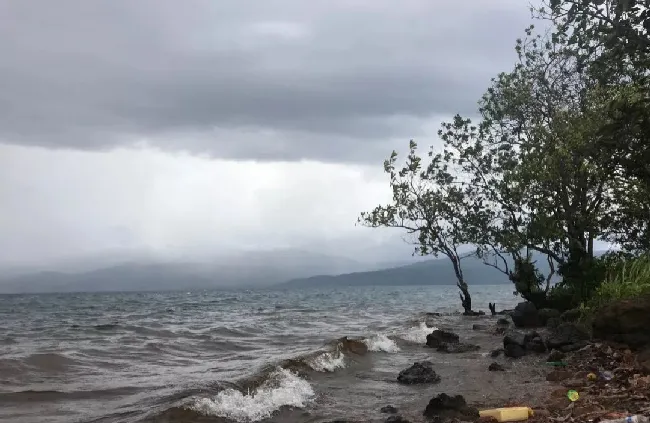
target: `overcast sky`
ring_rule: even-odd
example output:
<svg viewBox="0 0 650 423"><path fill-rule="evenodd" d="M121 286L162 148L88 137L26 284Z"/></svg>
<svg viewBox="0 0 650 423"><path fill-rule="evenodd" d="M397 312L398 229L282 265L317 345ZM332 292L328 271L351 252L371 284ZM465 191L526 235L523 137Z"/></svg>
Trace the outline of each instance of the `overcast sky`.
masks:
<svg viewBox="0 0 650 423"><path fill-rule="evenodd" d="M520 0L468 0L460 3L437 0L203 0L81 0L33 1L7 0L0 5L0 264L35 262L119 250L183 251L203 255L238 249L291 247L353 255L381 245L388 257L410 251L402 245L400 235L354 227L358 213L390 198L386 179L382 174L382 161L394 148L403 151L410 137L426 145L434 142L439 123L456 113L474 114L477 101L492 77L514 65L514 41L531 21L527 3Z"/></svg>

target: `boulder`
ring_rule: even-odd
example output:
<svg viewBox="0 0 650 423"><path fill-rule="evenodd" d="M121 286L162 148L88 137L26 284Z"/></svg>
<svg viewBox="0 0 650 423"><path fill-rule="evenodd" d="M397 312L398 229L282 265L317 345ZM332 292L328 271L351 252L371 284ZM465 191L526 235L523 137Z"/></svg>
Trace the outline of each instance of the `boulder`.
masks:
<svg viewBox="0 0 650 423"><path fill-rule="evenodd" d="M462 421L472 421L476 420L480 417L477 409L473 407L468 406L464 397L460 395L450 396L445 393L442 393L431 399L423 413L424 416L430 419L434 419L436 418L443 421L450 419L458 419Z"/></svg>
<svg viewBox="0 0 650 423"><path fill-rule="evenodd" d="M510 344L515 344L525 348L526 342L526 334L513 330L509 330L506 334L503 340L504 347Z"/></svg>
<svg viewBox="0 0 650 423"><path fill-rule="evenodd" d="M633 349L643 349L650 346L650 296L644 297L617 301L607 305L600 309L593 321L593 333L595 338L629 345Z"/></svg>
<svg viewBox="0 0 650 423"><path fill-rule="evenodd" d="M558 349L564 352L576 350L585 346L590 337L587 331L582 327L574 323L565 323L560 324L555 330L553 330L547 338L546 341L548 348L553 349Z"/></svg>
<svg viewBox="0 0 650 423"><path fill-rule="evenodd" d="M499 318L497 321L497 325L500 326L509 326L510 324L510 320L506 318Z"/></svg>
<svg viewBox="0 0 650 423"><path fill-rule="evenodd" d="M416 384L435 383L440 382L440 377L433 369L433 363L429 361L424 361L420 362L416 362L410 367L400 372L397 379L398 382L404 384Z"/></svg>
<svg viewBox="0 0 650 423"><path fill-rule="evenodd" d="M539 320L539 314L537 309L533 303L529 302L520 302L515 308L511 316L512 319L516 327L523 328L531 328L538 327L540 323Z"/></svg>
<svg viewBox="0 0 650 423"><path fill-rule="evenodd" d="M539 324L542 326L546 326L549 319L554 318L560 318L561 314L560 311L556 310L557 309L543 308L545 309L540 309L538 312L539 320Z"/></svg>
<svg viewBox="0 0 650 423"><path fill-rule="evenodd" d="M437 348L439 346L444 343L458 343L460 339L458 335L452 332L443 330L434 330L431 334L427 335L426 345L433 348Z"/></svg>
<svg viewBox="0 0 650 423"><path fill-rule="evenodd" d="M505 371L505 368L501 365L495 362L494 362L489 365L488 370L493 372L496 371Z"/></svg>
<svg viewBox="0 0 650 423"><path fill-rule="evenodd" d="M525 349L532 352L539 353L544 353L548 350L547 349L546 345L540 336L536 336L538 337L533 338L526 342Z"/></svg>
<svg viewBox="0 0 650 423"><path fill-rule="evenodd" d="M480 346L472 344L460 343L442 343L437 347L437 351L447 353L462 353L478 351L480 348Z"/></svg>
<svg viewBox="0 0 650 423"><path fill-rule="evenodd" d="M560 318L556 317L552 317L547 320L546 325L547 328L552 330L557 328L562 322L562 321Z"/></svg>
<svg viewBox="0 0 650 423"><path fill-rule="evenodd" d="M391 405L389 405L382 407L380 410L381 413L388 414L396 414L398 411L399 410L395 407Z"/></svg>
<svg viewBox="0 0 650 423"><path fill-rule="evenodd" d="M515 358L515 359L520 358L526 355L526 351L525 351L524 347L521 346L513 343L514 344L509 344L504 347L504 354L506 357Z"/></svg>
<svg viewBox="0 0 650 423"><path fill-rule="evenodd" d="M578 309L570 309L572 310L568 310L561 314L561 318L562 322L576 322L580 319L581 315L581 311Z"/></svg>

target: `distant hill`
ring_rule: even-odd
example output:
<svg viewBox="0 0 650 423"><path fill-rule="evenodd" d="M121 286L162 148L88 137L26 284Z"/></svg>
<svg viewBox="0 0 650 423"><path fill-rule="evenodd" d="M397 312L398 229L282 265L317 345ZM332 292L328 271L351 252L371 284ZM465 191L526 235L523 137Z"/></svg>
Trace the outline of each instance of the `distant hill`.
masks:
<svg viewBox="0 0 650 423"><path fill-rule="evenodd" d="M289 288L360 286L374 285L378 286L389 285L452 285L456 283L456 279L451 262L446 258L439 258L408 265L380 270L346 273L333 276L329 275L323 275L304 278L297 278L281 284L281 286ZM485 265L480 259L473 257L468 257L461 260L464 277L469 285L489 285L510 283L507 277L500 271L490 266ZM533 259L537 259L537 265L542 273L548 273L548 266L545 260L534 256Z"/></svg>
<svg viewBox="0 0 650 423"><path fill-rule="evenodd" d="M316 274L335 274L377 268L374 266L346 258L330 256L298 250L277 250L215 258L209 263L176 263L147 261L116 264L90 270L74 271L40 271L18 275L0 273L0 293L82 292L111 291L141 291L267 287L292 279L310 276Z"/></svg>

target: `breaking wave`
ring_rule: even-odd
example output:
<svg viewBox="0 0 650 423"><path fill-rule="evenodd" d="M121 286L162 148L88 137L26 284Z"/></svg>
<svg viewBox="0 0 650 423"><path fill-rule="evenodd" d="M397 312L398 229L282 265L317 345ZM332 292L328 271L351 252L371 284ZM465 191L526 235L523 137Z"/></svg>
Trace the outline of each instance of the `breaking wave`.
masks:
<svg viewBox="0 0 650 423"><path fill-rule="evenodd" d="M344 354L339 351L337 352L326 352L318 355L312 358L307 360L306 364L314 370L320 372L333 372L337 369L344 368L346 367L345 358Z"/></svg>
<svg viewBox="0 0 650 423"><path fill-rule="evenodd" d="M430 327L424 322L420 322L418 326L411 327L404 332L398 335L402 339L411 343L426 344L426 337L438 328L434 327Z"/></svg>
<svg viewBox="0 0 650 423"><path fill-rule="evenodd" d="M253 391L245 394L235 389L227 389L218 393L214 398L199 398L189 408L204 415L228 418L240 422L254 422L268 418L283 407L291 407L302 408L315 397L314 390L308 382L290 371L282 368L277 368L263 384Z"/></svg>
<svg viewBox="0 0 650 423"><path fill-rule="evenodd" d="M393 353L401 351L396 343L391 339L387 336L383 334L379 334L363 340L366 345L369 351L378 352L382 352Z"/></svg>

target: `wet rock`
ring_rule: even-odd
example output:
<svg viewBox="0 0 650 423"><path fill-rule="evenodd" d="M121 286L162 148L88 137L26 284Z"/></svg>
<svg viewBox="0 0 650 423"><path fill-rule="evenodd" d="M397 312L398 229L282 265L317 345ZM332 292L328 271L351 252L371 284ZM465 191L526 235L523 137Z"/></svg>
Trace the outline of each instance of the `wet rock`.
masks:
<svg viewBox="0 0 650 423"><path fill-rule="evenodd" d="M458 343L460 339L458 335L452 332L443 330L434 330L431 334L427 335L426 345L433 348L437 348L439 346L444 343Z"/></svg>
<svg viewBox="0 0 650 423"><path fill-rule="evenodd" d="M385 406L380 409L380 412L386 414L396 414L398 411L399 410L395 407L391 405L387 405L389 406Z"/></svg>
<svg viewBox="0 0 650 423"><path fill-rule="evenodd" d="M497 325L500 326L509 326L511 321L506 318L499 318L497 321Z"/></svg>
<svg viewBox="0 0 650 423"><path fill-rule="evenodd" d="M368 352L368 348L366 344L360 340L350 339L347 337L343 337L336 341L337 345L341 351L348 351L354 354L359 355L363 355Z"/></svg>
<svg viewBox="0 0 650 423"><path fill-rule="evenodd" d="M524 347L521 346L517 344L509 344L504 347L504 354L506 357L515 358L515 359L520 358L526 355L526 351L525 351Z"/></svg>
<svg viewBox="0 0 650 423"><path fill-rule="evenodd" d="M538 312L539 320L539 324L542 326L546 326L548 322L549 319L554 318L560 318L561 314L560 311L559 311L555 309L545 308L544 309L540 309Z"/></svg>
<svg viewBox="0 0 650 423"><path fill-rule="evenodd" d="M622 343L626 344L635 349L643 349L650 346L650 302L650 296L618 301L601 308L596 315L593 322L593 331L594 337L604 340Z"/></svg>
<svg viewBox="0 0 650 423"><path fill-rule="evenodd" d="M441 315L441 313L435 312L428 312L424 314L428 317L440 317Z"/></svg>
<svg viewBox="0 0 650 423"><path fill-rule="evenodd" d="M557 350L553 350L550 354L547 359L547 362L558 362L563 360L566 356L566 354L562 352Z"/></svg>
<svg viewBox="0 0 650 423"><path fill-rule="evenodd" d="M438 418L444 421L445 419L476 420L479 418L479 413L477 409L468 406L464 397L460 395L450 396L445 393L443 393L431 399L423 413L424 416L430 419Z"/></svg>
<svg viewBox="0 0 650 423"><path fill-rule="evenodd" d="M505 368L501 365L495 362L494 362L489 365L488 370L493 372L496 371L505 371Z"/></svg>
<svg viewBox="0 0 650 423"><path fill-rule="evenodd" d="M511 344L515 344L524 347L526 344L526 335L520 332L513 330L509 330L506 334L503 340L504 347Z"/></svg>
<svg viewBox="0 0 650 423"><path fill-rule="evenodd" d="M539 336L532 339L526 343L525 348L528 352L529 351L542 354L542 353L546 353L547 349L546 345L540 336L539 338Z"/></svg>
<svg viewBox="0 0 650 423"><path fill-rule="evenodd" d="M495 358L499 356L503 353L504 353L504 349L500 348L500 349L493 350L490 354L490 357Z"/></svg>
<svg viewBox="0 0 650 423"><path fill-rule="evenodd" d="M507 327L497 327L494 332L495 335L502 335L506 333L507 331Z"/></svg>
<svg viewBox="0 0 650 423"><path fill-rule="evenodd" d="M552 330L557 328L562 322L560 318L558 318L552 317L547 320L546 325L547 328Z"/></svg>
<svg viewBox="0 0 650 423"><path fill-rule="evenodd" d="M389 416L385 421L385 423L411 423L410 421L401 416Z"/></svg>
<svg viewBox="0 0 650 423"><path fill-rule="evenodd" d="M440 382L440 377L433 369L433 363L429 361L423 361L419 362L416 362L410 367L400 372L397 379L399 383L406 384L416 384L435 383Z"/></svg>
<svg viewBox="0 0 650 423"><path fill-rule="evenodd" d="M523 328L533 328L539 326L539 316L538 311L534 304L530 302L520 302L515 308L511 316L512 320L516 327Z"/></svg>
<svg viewBox="0 0 650 423"><path fill-rule="evenodd" d="M479 350L480 346L472 344L460 343L442 343L437 347L437 351L447 353L459 353L474 352Z"/></svg>
<svg viewBox="0 0 650 423"><path fill-rule="evenodd" d="M572 310L568 310L561 314L561 318L562 322L567 322L572 323L576 322L580 319L581 315L581 311L578 309L570 309Z"/></svg>
<svg viewBox="0 0 650 423"><path fill-rule="evenodd" d="M585 341L589 340L589 334L584 328L574 323L565 323L567 322L561 324L554 330L550 334L546 340L547 347L553 349L553 348L558 349L564 352L567 352L566 348L572 348L571 345L576 344L580 345L585 343ZM581 349L584 345L583 345L576 349Z"/></svg>
<svg viewBox="0 0 650 423"><path fill-rule="evenodd" d="M476 331L480 331L488 329L486 325L478 324L473 324L472 329Z"/></svg>
<svg viewBox="0 0 650 423"><path fill-rule="evenodd" d="M481 316L485 315L485 312L483 311L475 311L471 310L473 311L465 311L463 314L463 316Z"/></svg>

